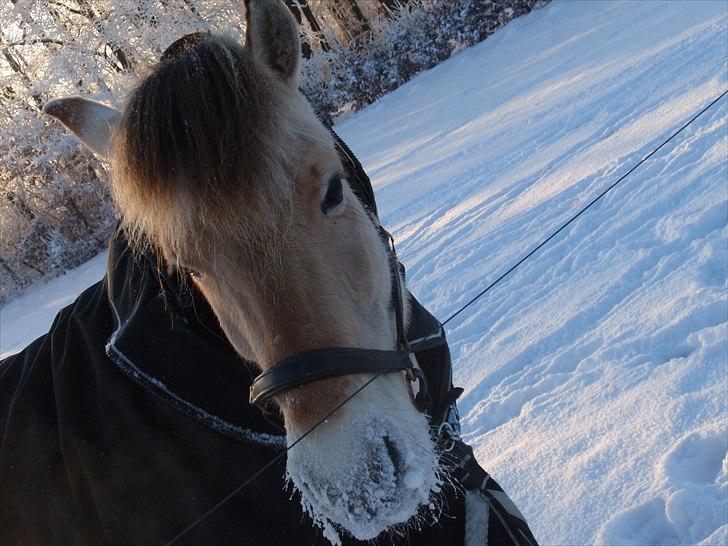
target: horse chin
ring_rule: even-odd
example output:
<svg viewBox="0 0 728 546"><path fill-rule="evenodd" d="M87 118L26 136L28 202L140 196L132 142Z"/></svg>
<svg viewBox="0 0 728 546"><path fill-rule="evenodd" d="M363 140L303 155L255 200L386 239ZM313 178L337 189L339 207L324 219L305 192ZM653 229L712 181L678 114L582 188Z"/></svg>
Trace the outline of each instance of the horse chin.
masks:
<svg viewBox="0 0 728 546"><path fill-rule="evenodd" d="M393 417L391 413L357 412L353 406L344 418L330 421L307 437L288 453L287 474L291 484L300 494L303 509L323 531L325 536L333 543L339 543L338 531L343 530L360 540L371 540L387 530L416 520L423 507L431 506L441 484L439 465L434 445L428 434L428 424L425 417L411 407ZM289 445L298 436L289 431Z"/></svg>

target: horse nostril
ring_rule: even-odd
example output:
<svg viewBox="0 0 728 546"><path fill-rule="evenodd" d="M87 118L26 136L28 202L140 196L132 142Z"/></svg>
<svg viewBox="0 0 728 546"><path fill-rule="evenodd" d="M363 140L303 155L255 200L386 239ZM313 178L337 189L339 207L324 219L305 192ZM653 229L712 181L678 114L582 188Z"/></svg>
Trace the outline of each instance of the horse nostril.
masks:
<svg viewBox="0 0 728 546"><path fill-rule="evenodd" d="M403 461L400 452L395 443L390 437L386 436L383 439L388 455L394 466L396 470L401 470Z"/></svg>

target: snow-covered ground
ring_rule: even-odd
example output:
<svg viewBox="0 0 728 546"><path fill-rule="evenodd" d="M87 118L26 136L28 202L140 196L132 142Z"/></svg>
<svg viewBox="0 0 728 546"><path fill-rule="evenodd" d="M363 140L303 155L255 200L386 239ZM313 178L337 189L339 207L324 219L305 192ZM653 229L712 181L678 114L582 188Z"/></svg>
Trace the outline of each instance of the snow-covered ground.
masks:
<svg viewBox="0 0 728 546"><path fill-rule="evenodd" d="M447 325L458 384L467 388L461 402L465 435L486 467L516 500L542 544L728 544L728 126L727 96L483 299ZM728 86L728 4L724 2L557 2L515 21L485 41L424 74L337 127L373 178L383 219L395 235L412 291L443 319L490 282ZM37 288L1 310L0 353L13 352L49 327L54 312L102 274L102 256L76 271Z"/></svg>
<svg viewBox="0 0 728 546"><path fill-rule="evenodd" d="M4 358L21 350L32 341L47 332L58 311L73 302L82 291L103 277L106 271L106 252L103 252L89 261L59 277L32 287L22 296L6 304L0 311L0 358Z"/></svg>

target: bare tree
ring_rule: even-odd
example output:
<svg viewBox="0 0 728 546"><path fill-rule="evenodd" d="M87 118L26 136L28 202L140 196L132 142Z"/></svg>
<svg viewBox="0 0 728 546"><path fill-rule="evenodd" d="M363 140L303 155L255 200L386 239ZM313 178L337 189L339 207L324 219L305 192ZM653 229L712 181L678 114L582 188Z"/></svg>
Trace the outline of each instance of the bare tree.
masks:
<svg viewBox="0 0 728 546"><path fill-rule="evenodd" d="M386 15L384 16L390 17L396 8L401 5L408 3L406 0L377 0L381 7L381 11Z"/></svg>
<svg viewBox="0 0 728 546"><path fill-rule="evenodd" d="M303 18L304 18L313 36L315 36L322 51L330 51L330 46L323 33L322 28L310 6L306 0L284 0L287 6L300 26L303 25ZM302 41L302 52L305 58L310 58L313 52L311 45L306 41Z"/></svg>

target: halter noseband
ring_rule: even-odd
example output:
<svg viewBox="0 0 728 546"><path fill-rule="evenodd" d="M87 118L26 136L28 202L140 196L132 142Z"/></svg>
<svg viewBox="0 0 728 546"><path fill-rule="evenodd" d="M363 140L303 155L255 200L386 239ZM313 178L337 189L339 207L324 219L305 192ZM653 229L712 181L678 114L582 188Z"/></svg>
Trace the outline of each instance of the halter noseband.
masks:
<svg viewBox="0 0 728 546"><path fill-rule="evenodd" d="M268 403L272 397L297 387L326 378L362 373L389 373L406 371L411 398L416 408L424 413L430 405L424 375L414 364L414 356L407 341L404 324L403 293L400 274L400 267L395 250L393 238L381 225L377 225L377 230L387 249L391 274L392 302L395 317L397 338L397 350L388 350L336 347L311 350L283 359L255 378L250 389L250 403L258 406L265 412ZM419 385L416 393L413 388L413 382Z"/></svg>

